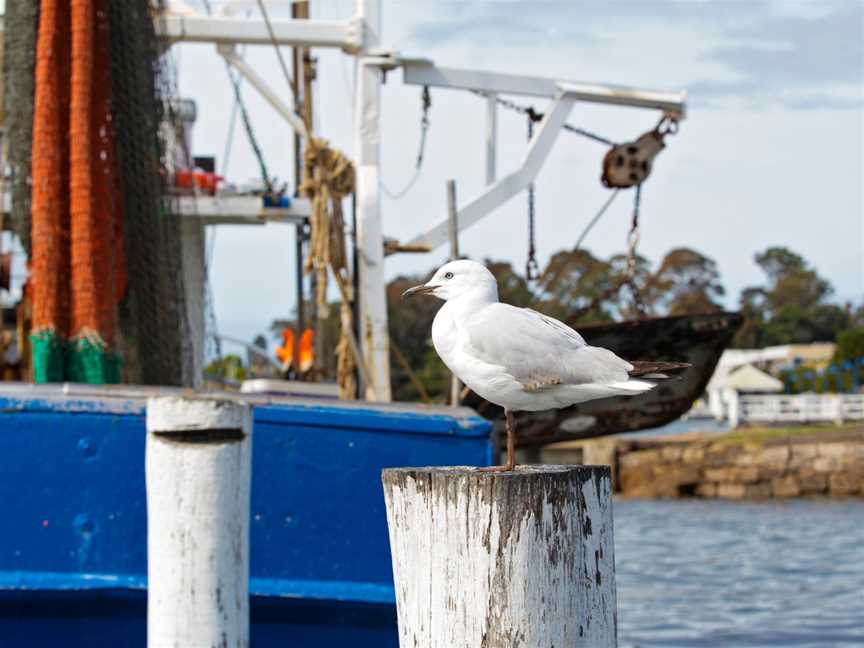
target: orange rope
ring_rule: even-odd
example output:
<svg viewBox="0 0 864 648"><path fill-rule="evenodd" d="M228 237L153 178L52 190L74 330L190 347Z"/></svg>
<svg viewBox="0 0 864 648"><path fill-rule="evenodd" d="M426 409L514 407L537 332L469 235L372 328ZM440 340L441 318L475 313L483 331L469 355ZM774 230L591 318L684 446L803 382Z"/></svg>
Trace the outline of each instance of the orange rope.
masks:
<svg viewBox="0 0 864 648"><path fill-rule="evenodd" d="M69 131L70 141L70 234L72 318L70 334L74 338L85 337L100 345L112 345L114 335L115 305L118 296L115 268L119 265L116 252L122 249L122 242L117 240L119 224L114 220L116 179L110 104L111 89L107 15L104 9L104 0L71 0L71 78ZM126 282L121 272L120 283Z"/></svg>
<svg viewBox="0 0 864 648"><path fill-rule="evenodd" d="M92 0L71 0L71 78L69 131L70 143L70 235L72 306L72 336L99 331L98 298L100 277L98 264L99 242L96 236L93 190L92 130L93 120L92 109L93 73L93 32L94 22Z"/></svg>
<svg viewBox="0 0 864 648"><path fill-rule="evenodd" d="M32 175L32 251L33 287L32 322L34 332L53 331L64 337L68 332L68 308L69 304L68 281L69 268L68 247L68 226L66 191L68 179L66 125L68 121L68 68L69 56L68 3L58 0L41 0L35 72Z"/></svg>

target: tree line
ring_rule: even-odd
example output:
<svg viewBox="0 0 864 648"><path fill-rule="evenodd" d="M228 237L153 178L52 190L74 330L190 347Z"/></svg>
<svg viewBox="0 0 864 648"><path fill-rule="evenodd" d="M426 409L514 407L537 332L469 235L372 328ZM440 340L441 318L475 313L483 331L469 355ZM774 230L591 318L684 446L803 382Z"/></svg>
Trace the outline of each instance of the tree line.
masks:
<svg viewBox="0 0 864 648"><path fill-rule="evenodd" d="M533 286L508 262L485 258L484 263L497 278L501 301L540 311L576 325L613 321L640 316L670 316L721 312L726 294L716 262L695 249L683 247L670 250L655 267L644 256L636 256L631 285L625 281L628 261L622 253L603 259L586 250L563 250L553 255ZM754 348L783 344L841 340L864 338L864 305L836 304L830 300L834 288L802 256L784 247L770 247L753 258L765 276L762 284L744 288L737 301L744 320L732 343L733 348ZM388 303L391 338L432 397L440 397L447 392L449 374L431 347L431 322L441 304L434 299L403 302L398 297L406 288L428 280L434 269L423 275L401 276L388 285ZM393 363L394 397L400 400L417 400L420 396L405 370Z"/></svg>
<svg viewBox="0 0 864 648"><path fill-rule="evenodd" d="M576 325L615 321L640 316L670 316L721 312L726 294L716 262L697 250L681 246L668 252L656 266L647 258L637 255L629 266L626 256L619 253L603 259L584 249L562 250L552 255L536 282L530 282L507 261L488 259L482 260L498 281L500 301L537 310ZM761 284L744 288L737 301L744 320L732 343L733 348L759 348L772 345L836 340L840 336L845 349L852 340L864 340L864 305L841 305L831 301L833 287L801 256L785 247L770 247L753 257L765 276ZM391 345L394 349L392 367L394 399L401 400L442 399L449 386L449 374L431 344L431 323L441 303L434 299L400 300L400 294L409 287L429 280L435 268L423 274L399 276L387 285ZM322 359L324 377L335 375L335 358L332 353L338 339L340 309L332 307L330 316L321 328L322 338L320 348L328 350ZM270 334L280 340L282 327L294 325L291 319L273 321Z"/></svg>

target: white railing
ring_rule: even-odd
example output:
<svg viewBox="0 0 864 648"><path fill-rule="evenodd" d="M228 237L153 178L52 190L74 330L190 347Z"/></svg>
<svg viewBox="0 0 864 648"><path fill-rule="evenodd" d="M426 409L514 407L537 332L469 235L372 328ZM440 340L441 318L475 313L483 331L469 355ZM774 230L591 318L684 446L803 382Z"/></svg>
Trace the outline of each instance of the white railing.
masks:
<svg viewBox="0 0 864 648"><path fill-rule="evenodd" d="M811 422L830 421L840 423L846 421L864 420L864 394L810 394L788 395L752 395L739 395L730 400L728 412L730 424L736 427L739 423L756 422Z"/></svg>

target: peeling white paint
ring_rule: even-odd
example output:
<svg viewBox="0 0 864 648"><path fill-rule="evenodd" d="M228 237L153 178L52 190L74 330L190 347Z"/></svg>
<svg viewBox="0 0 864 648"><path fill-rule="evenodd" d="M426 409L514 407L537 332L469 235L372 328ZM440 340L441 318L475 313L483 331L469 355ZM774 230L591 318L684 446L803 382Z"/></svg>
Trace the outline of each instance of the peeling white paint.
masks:
<svg viewBox="0 0 864 648"><path fill-rule="evenodd" d="M610 476L607 467L530 466L513 473L489 474L466 468L395 469L383 472L402 648L539 648L616 645L616 610Z"/></svg>
<svg viewBox="0 0 864 648"><path fill-rule="evenodd" d="M146 477L148 524L148 644L149 648L230 647L247 647L249 643L248 571L251 468L251 416L249 407L240 403L212 398L150 398L147 409ZM205 439L207 430L228 430L238 428L244 433L240 440L220 441L198 441L170 434L176 432L200 431Z"/></svg>
<svg viewBox="0 0 864 648"><path fill-rule="evenodd" d="M220 429L232 429L251 430L251 410L234 399L199 396L182 396L149 397L147 404L146 420L147 430L165 434L195 430Z"/></svg>

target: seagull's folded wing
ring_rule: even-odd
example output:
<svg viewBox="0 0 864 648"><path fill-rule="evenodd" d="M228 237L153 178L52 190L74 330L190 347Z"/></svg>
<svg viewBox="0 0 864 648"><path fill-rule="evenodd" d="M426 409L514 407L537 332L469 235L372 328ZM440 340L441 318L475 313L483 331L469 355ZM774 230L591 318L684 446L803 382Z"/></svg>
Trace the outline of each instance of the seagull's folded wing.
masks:
<svg viewBox="0 0 864 648"><path fill-rule="evenodd" d="M594 383L606 384L628 380L628 372L634 367L607 349L588 346L580 334L557 320L530 309L518 308L507 304L497 303L485 307L464 320L463 324L468 343L464 350L481 362L501 366L503 371L512 376L530 391L560 385L572 385Z"/></svg>

